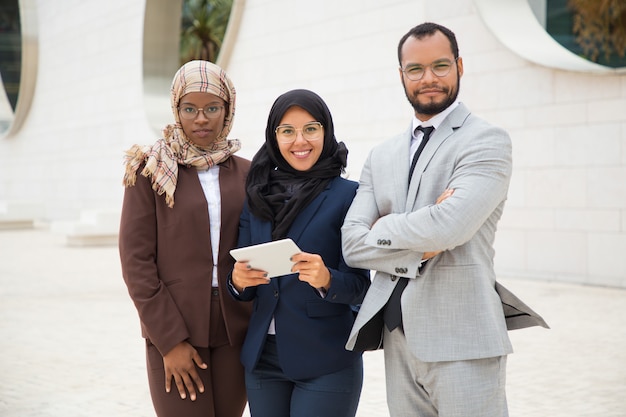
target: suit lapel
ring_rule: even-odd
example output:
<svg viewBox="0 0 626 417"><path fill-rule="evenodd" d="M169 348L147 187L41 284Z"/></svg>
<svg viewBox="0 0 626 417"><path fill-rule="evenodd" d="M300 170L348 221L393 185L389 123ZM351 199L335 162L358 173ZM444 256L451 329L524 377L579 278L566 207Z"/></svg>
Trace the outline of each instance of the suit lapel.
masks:
<svg viewBox="0 0 626 417"><path fill-rule="evenodd" d="M418 160L410 183L407 197L405 211L413 211L417 206L417 194L421 180L422 175L438 149L445 141L449 139L456 129L463 125L470 113L468 109L461 103L444 120L440 126L434 131Z"/></svg>
<svg viewBox="0 0 626 417"><path fill-rule="evenodd" d="M234 167L231 157L219 165L219 175L218 179L220 191L221 213L229 213L239 211L242 203L245 197L243 190L239 191L232 191L240 189L239 185L242 178ZM220 219L220 230L219 253L227 253L237 243L236 236L226 236L226 231L233 230L238 230L239 220L239 216L226 215L222 215Z"/></svg>
<svg viewBox="0 0 626 417"><path fill-rule="evenodd" d="M313 201L301 210L294 220L288 231L288 237L296 242L300 240L309 222L314 218L315 214L319 209L328 195L328 191L331 185L332 181L327 186L325 190L320 193ZM261 243L271 240L272 230L272 224L268 221L263 221L256 219L251 225L251 238L253 243Z"/></svg>
<svg viewBox="0 0 626 417"><path fill-rule="evenodd" d="M314 218L315 214L319 209L327 197L329 186L330 188L330 182L325 190L321 193L309 204L308 204L294 220L289 230L288 235L291 239L297 242L300 240L303 233L310 221Z"/></svg>
<svg viewBox="0 0 626 417"><path fill-rule="evenodd" d="M385 154L387 159L384 165L391 167L391 175L389 187L393 194L393 206L395 211L399 212L403 211L406 205L407 197L406 191L409 185L408 181L408 177L410 165L409 159L410 151L410 146L412 135L411 130L413 125L409 125L405 132L395 138L391 142L389 151ZM402 155L405 159L404 163L398 163L397 155Z"/></svg>

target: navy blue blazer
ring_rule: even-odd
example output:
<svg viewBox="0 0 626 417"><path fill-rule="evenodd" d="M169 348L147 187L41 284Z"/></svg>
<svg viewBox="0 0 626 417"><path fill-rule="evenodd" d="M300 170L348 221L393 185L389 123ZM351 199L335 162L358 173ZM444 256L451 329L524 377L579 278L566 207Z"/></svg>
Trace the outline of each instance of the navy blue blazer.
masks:
<svg viewBox="0 0 626 417"><path fill-rule="evenodd" d="M229 285L230 292L236 299L244 301L254 300L253 311L242 350L241 359L247 371L252 371L259 361L272 317L275 319L276 339L280 365L287 376L294 379L305 379L335 372L351 365L361 353L345 350L345 344L355 319L353 307L361 303L370 284L369 270L348 267L343 259L341 245L341 226L359 185L355 182L337 177L298 215L289 229L288 235L304 252L320 254L332 276L331 287L325 297L307 283L299 280L296 274L272 278L270 284L246 288L239 294ZM241 215L238 248L271 241L271 223L252 216L247 201Z"/></svg>

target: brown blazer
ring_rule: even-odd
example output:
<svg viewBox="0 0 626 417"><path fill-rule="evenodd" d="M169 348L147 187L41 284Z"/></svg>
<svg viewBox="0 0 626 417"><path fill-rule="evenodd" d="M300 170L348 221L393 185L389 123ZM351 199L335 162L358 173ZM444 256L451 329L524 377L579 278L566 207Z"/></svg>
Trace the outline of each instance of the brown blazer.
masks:
<svg viewBox="0 0 626 417"><path fill-rule="evenodd" d="M170 351L175 345L185 340L196 347L208 347L213 264L207 203L195 167L188 168L180 165L174 208L166 206L164 195L158 195L152 190L150 180L140 174L143 166L139 168L136 186L125 188L119 236L119 249L123 276L130 295L138 311L142 327L142 335L153 343L163 355ZM230 344L234 346L241 346L246 332L252 304L235 301L226 291L227 277L232 269L234 261L228 252L237 244L239 219L245 196L245 181L250 165L248 160L234 156L220 165L219 179L221 198L221 230L218 266L219 296Z"/></svg>

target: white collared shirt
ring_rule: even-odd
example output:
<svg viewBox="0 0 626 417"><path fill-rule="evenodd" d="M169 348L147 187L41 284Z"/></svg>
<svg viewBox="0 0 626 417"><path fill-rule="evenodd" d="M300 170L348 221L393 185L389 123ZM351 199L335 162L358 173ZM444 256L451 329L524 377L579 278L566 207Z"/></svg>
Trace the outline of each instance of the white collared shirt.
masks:
<svg viewBox="0 0 626 417"><path fill-rule="evenodd" d="M208 213L210 225L210 235L212 251L213 266L212 287L218 287L218 265L217 267L219 247L221 224L221 200L219 180L219 166L217 165L203 171L198 171L198 175L208 206Z"/></svg>
<svg viewBox="0 0 626 417"><path fill-rule="evenodd" d="M448 115L461 103L457 100L442 112L434 116L427 121L423 122L414 115L412 123L412 137L410 146L409 163L409 167L412 162L413 157L419 146L422 140L423 136L423 132L416 130L418 126L426 127L431 126L437 129Z"/></svg>

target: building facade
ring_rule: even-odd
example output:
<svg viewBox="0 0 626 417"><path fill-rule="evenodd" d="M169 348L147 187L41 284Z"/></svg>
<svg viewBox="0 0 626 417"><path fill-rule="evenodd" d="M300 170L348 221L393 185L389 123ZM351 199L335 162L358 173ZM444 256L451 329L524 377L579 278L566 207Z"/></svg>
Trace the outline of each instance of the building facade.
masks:
<svg viewBox="0 0 626 417"><path fill-rule="evenodd" d="M461 80L460 99L475 113L508 130L513 140L514 170L507 205L497 233L496 268L504 276L626 287L626 73L586 63L552 45L541 31L526 0L344 0L247 0L235 2L231 22L219 62L228 71L237 89L237 112L231 137L243 140L242 156L251 158L263 141L265 122L274 98L292 88L309 88L327 100L335 121L337 137L349 146L348 175L356 180L370 148L406 128L413 113L401 87L396 53L398 40L410 28L426 20L441 23L456 32L465 71ZM20 1L29 41L36 45L36 79L21 88L33 90L26 111L15 115L15 126L0 138L0 201L10 208L12 202L29 202L42 208L37 218L44 224L80 219L81 213L94 210L120 210L122 195L123 151L135 143L150 144L160 135L157 127L169 122L169 82L178 66L175 55L179 14L176 1L158 0L54 0Z"/></svg>

